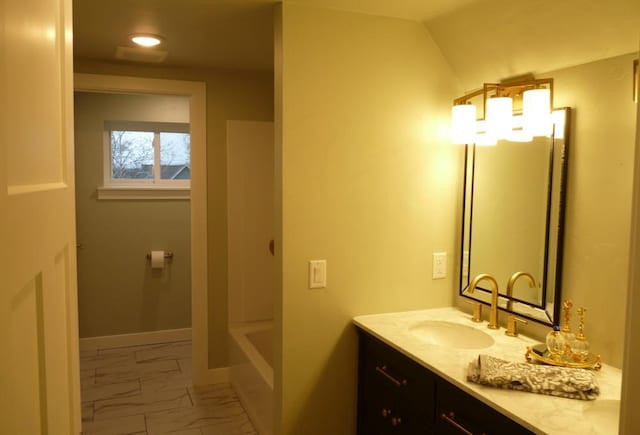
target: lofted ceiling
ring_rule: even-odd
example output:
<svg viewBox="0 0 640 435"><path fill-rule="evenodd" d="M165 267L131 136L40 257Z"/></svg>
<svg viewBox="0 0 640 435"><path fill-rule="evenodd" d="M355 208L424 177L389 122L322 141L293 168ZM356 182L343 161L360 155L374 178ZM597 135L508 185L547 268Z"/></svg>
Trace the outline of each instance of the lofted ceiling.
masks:
<svg viewBox="0 0 640 435"><path fill-rule="evenodd" d="M531 72L538 73L638 51L640 38L640 0L334 0L283 0L286 2L418 21L426 26L455 72L465 90L478 88L482 83ZM166 38L162 48L169 53L163 65L234 70L273 70L273 7L279 0L74 0L74 55L81 58L113 61L117 46L131 46L127 36L136 32L156 33Z"/></svg>
<svg viewBox="0 0 640 435"><path fill-rule="evenodd" d="M606 58L637 52L640 48L640 0L482 0L455 11L427 21L426 25L466 90L479 88L485 82L493 82L527 73L537 74Z"/></svg>

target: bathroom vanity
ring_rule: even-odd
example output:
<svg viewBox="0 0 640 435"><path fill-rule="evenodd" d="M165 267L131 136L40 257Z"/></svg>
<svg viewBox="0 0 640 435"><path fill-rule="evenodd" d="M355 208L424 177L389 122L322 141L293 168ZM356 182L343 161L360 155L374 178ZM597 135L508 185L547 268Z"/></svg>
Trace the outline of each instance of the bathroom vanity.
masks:
<svg viewBox="0 0 640 435"><path fill-rule="evenodd" d="M482 386L466 380L467 365L481 353L512 361L524 361L526 347L538 343L526 337L506 337L504 329L488 330L485 322L478 324L471 322L470 316L454 308L428 310L361 316L354 318L359 336L358 433L362 435L393 434L529 434L533 433L592 434L606 434L617 433L617 406L620 396L621 371L605 364L596 376L601 392L596 401L584 401Z"/></svg>

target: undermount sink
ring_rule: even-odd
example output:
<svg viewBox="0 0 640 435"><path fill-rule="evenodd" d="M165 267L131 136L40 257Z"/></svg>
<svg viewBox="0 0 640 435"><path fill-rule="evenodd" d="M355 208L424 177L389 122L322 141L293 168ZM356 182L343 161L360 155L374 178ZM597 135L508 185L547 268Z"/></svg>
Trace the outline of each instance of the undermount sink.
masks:
<svg viewBox="0 0 640 435"><path fill-rule="evenodd" d="M618 433L618 429L620 410L620 400L596 400L586 404L583 413L585 419L589 421L598 432L596 433L616 434Z"/></svg>
<svg viewBox="0 0 640 435"><path fill-rule="evenodd" d="M437 321L422 321L414 324L409 327L409 332L416 337L427 343L440 346L461 349L481 349L494 345L494 340L490 335L478 329L465 325L457 323L445 321Z"/></svg>

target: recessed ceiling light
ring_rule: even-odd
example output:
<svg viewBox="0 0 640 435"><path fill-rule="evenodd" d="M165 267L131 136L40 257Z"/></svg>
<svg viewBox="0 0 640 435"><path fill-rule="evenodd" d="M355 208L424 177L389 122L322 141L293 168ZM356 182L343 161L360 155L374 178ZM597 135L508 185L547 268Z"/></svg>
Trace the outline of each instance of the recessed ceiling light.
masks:
<svg viewBox="0 0 640 435"><path fill-rule="evenodd" d="M149 34L135 34L130 36L130 40L136 44L140 46L147 47L153 47L159 45L163 40L160 36Z"/></svg>

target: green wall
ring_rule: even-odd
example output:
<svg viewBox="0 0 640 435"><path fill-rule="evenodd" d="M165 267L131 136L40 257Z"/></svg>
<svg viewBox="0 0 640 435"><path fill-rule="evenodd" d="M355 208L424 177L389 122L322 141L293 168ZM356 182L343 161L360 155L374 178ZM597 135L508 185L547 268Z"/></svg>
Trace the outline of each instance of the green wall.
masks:
<svg viewBox="0 0 640 435"><path fill-rule="evenodd" d="M190 68L191 69L104 62L74 59L74 71L80 73L107 74L142 77L201 81L206 84L207 150L207 193L208 221L200 224L208 226L208 261L209 359L209 368L226 367L228 362L227 339L227 217L226 156L226 120L237 120L273 121L273 106L273 74L269 72L220 71Z"/></svg>
<svg viewBox="0 0 640 435"><path fill-rule="evenodd" d="M96 188L103 185L104 121L189 122L189 99L182 97L104 94L79 92L75 94L75 139L77 238L81 247L78 251L78 285L80 337L90 337L191 327L190 241L189 200L97 200ZM168 250L174 253L174 259L161 271L150 268L145 255L152 250Z"/></svg>

